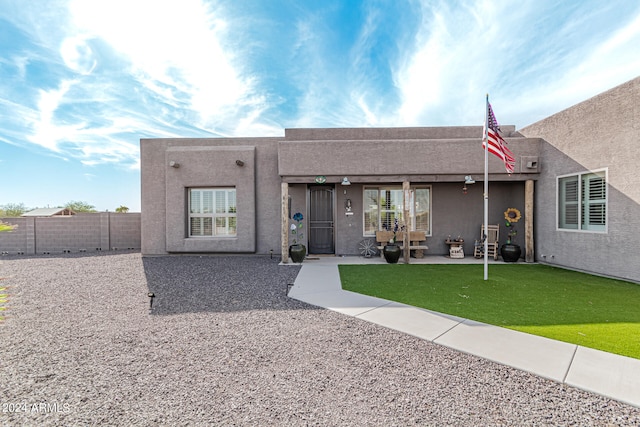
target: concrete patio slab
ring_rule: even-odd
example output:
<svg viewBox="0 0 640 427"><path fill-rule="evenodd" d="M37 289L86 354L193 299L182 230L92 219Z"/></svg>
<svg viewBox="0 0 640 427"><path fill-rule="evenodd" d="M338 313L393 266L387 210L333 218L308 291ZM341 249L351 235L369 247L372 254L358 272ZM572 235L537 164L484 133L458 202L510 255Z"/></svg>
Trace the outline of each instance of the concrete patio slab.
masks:
<svg viewBox="0 0 640 427"><path fill-rule="evenodd" d="M629 404L640 407L640 360L583 347L578 347L565 382L569 385L585 390L604 395Z"/></svg>

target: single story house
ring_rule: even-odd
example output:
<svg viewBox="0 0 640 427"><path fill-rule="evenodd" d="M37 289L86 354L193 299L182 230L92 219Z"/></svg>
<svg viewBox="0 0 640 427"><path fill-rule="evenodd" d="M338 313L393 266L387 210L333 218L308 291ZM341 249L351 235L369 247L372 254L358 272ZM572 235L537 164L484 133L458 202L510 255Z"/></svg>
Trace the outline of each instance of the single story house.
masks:
<svg viewBox="0 0 640 427"><path fill-rule="evenodd" d="M142 227L142 254L147 255L198 253L244 253L280 255L287 262L287 249L294 239L305 244L312 255L359 255L362 242L376 238L376 231L392 228L397 220L408 229L424 233L429 255L444 255L450 253L445 239L463 237L465 254L471 255L483 221L484 152L481 143L483 126L456 127L286 129L283 137L219 138L173 138L141 139ZM640 281L640 254L634 250L640 237L640 191L634 174L640 151L640 77L518 131L514 126L502 126L502 134L516 158L515 172L509 176L499 158L489 155L489 224L500 224L501 243L507 239L503 211L514 207L523 213L515 240L523 247L523 260L536 261L590 272ZM303 214L303 236L290 234L295 212Z"/></svg>

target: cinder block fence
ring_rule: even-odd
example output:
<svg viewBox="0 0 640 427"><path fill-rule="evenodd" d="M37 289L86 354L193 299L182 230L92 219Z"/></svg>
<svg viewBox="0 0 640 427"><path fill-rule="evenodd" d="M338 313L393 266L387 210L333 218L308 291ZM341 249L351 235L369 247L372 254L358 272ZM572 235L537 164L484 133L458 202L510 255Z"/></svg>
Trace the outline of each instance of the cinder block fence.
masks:
<svg viewBox="0 0 640 427"><path fill-rule="evenodd" d="M81 252L117 250L139 250L141 246L141 213L114 213L97 213L77 214L72 216L48 217L23 217L1 218L3 222L18 225L13 231L0 233L0 251L4 254L39 254Z"/></svg>

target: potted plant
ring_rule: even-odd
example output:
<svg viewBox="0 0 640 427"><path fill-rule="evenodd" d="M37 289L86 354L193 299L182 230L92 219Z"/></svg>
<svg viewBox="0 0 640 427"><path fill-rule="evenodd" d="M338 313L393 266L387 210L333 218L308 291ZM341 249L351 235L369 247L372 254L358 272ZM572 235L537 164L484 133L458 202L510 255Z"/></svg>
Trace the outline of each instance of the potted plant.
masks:
<svg viewBox="0 0 640 427"><path fill-rule="evenodd" d="M504 262L517 262L521 254L521 250L520 246L514 243L515 237L517 235L517 231L514 226L521 218L521 212L515 208L509 208L504 212L505 224L508 230L506 243L501 248L501 254Z"/></svg>
<svg viewBox="0 0 640 427"><path fill-rule="evenodd" d="M389 263L397 263L401 254L401 250L397 243L397 233L400 229L399 224L397 218L396 218L394 223L393 236L389 241L383 248L383 253L385 260Z"/></svg>
<svg viewBox="0 0 640 427"><path fill-rule="evenodd" d="M289 246L289 254L293 262L297 263L301 263L304 259L306 255L306 246L302 242L304 235L302 231L303 227L303 214L299 212L294 214L292 219L296 222L291 224L291 233L293 236L293 244Z"/></svg>

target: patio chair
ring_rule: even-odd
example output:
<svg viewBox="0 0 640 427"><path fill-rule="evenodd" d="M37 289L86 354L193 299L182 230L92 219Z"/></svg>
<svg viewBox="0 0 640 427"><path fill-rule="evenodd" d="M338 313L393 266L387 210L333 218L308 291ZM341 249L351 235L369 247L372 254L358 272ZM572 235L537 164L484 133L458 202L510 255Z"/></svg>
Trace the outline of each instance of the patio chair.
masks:
<svg viewBox="0 0 640 427"><path fill-rule="evenodd" d="M487 232L486 234L483 225L481 227L481 239L475 241L474 248L474 258L480 258L484 256L484 244L486 238L487 240L487 252L488 256L493 256L494 260L498 259L499 231L499 225L488 225Z"/></svg>

